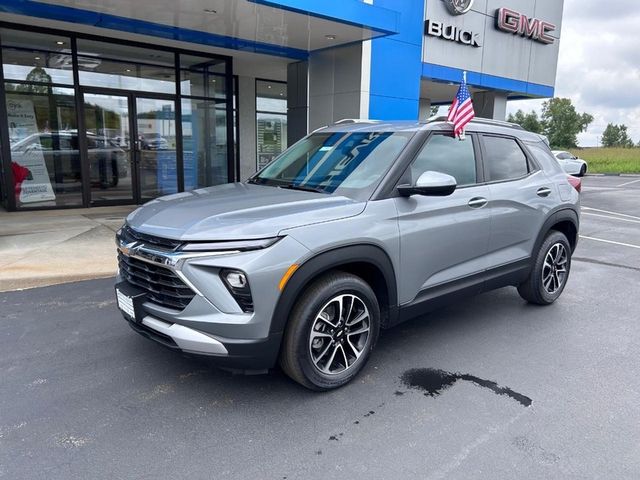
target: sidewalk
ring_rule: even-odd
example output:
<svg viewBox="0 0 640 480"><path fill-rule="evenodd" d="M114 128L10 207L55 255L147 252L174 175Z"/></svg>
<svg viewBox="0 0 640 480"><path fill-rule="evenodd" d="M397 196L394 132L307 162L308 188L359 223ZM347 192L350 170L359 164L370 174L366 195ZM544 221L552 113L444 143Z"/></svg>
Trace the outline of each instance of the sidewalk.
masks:
<svg viewBox="0 0 640 480"><path fill-rule="evenodd" d="M23 212L9 212L0 211L0 292L110 276L115 275L117 268L116 253L114 239L115 232L122 224L127 214L137 207L126 206L124 207L102 207L87 209Z"/></svg>

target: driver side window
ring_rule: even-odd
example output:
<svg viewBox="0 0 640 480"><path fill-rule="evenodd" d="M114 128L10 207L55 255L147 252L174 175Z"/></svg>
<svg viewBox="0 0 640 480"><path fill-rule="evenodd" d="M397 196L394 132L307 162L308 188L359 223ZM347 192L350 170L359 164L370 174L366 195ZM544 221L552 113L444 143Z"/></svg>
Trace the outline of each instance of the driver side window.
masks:
<svg viewBox="0 0 640 480"><path fill-rule="evenodd" d="M458 186L472 185L477 182L475 154L471 137L461 141L456 138L446 135L436 134L431 137L422 149L410 167L412 185L416 182L421 174L427 171L434 171L451 175L456 179Z"/></svg>

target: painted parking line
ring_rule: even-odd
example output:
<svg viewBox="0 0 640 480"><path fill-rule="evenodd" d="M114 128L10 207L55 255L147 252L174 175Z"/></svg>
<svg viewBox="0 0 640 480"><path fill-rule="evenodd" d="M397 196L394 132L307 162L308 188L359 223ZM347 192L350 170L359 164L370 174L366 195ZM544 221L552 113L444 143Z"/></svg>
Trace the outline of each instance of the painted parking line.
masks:
<svg viewBox="0 0 640 480"><path fill-rule="evenodd" d="M640 249L640 245L629 244L625 243L608 240L592 237L580 235L581 240L582 239L594 241L621 246L638 249Z"/></svg>
<svg viewBox="0 0 640 480"><path fill-rule="evenodd" d="M622 187L626 186L640 182L640 179L636 179L638 180L635 180L628 182L622 184L617 186L618 187Z"/></svg>
<svg viewBox="0 0 640 480"><path fill-rule="evenodd" d="M590 207L584 207L583 205L582 210L594 211L595 212L606 213L606 214L629 218L633 219L640 220L640 217L638 216L631 215L614 212L605 210L598 209Z"/></svg>
<svg viewBox="0 0 640 480"><path fill-rule="evenodd" d="M593 213L584 212L581 214L585 215L603 218L614 220L627 222L640 224L640 220L636 220L632 219L622 218L610 215L606 215Z"/></svg>

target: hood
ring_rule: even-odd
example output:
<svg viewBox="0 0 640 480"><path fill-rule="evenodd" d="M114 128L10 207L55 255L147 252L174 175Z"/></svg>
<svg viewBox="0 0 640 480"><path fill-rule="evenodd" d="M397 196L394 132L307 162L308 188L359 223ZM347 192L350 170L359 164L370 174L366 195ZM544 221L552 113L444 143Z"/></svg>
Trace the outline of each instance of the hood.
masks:
<svg viewBox="0 0 640 480"><path fill-rule="evenodd" d="M148 203L131 213L127 218L127 223L136 230L151 235L180 240L231 240L272 237L278 235L281 230L289 228L354 216L364 211L365 203L341 196L333 196L321 193L298 191L258 185L235 183L206 188L159 198Z"/></svg>

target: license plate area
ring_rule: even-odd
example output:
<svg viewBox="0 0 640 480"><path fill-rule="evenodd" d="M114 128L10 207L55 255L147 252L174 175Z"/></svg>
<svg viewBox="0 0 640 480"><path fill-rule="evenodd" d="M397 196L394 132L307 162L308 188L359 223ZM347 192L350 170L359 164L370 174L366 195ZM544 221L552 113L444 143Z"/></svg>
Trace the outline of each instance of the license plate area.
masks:
<svg viewBox="0 0 640 480"><path fill-rule="evenodd" d="M145 315L141 304L145 301L146 295L143 291L131 286L125 282L121 282L115 286L116 299L118 307L127 319L140 324Z"/></svg>

